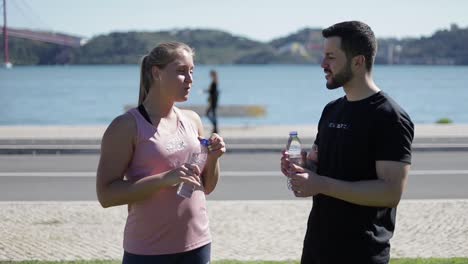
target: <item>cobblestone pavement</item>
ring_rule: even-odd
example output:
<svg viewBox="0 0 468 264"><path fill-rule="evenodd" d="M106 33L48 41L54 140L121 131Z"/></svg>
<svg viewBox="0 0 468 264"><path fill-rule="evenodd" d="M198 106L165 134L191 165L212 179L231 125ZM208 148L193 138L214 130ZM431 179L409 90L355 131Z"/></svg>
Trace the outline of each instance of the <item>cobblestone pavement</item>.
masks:
<svg viewBox="0 0 468 264"><path fill-rule="evenodd" d="M122 236L126 215L126 206L102 209L97 202L0 202L0 260L57 260L120 259L122 254ZM212 252L213 260L227 259L248 260L276 260L299 259L308 215L311 205L310 200L297 200L295 201L208 201L208 205L213 239ZM392 257L468 257L468 200L403 200L399 206L397 216L397 226L392 243Z"/></svg>

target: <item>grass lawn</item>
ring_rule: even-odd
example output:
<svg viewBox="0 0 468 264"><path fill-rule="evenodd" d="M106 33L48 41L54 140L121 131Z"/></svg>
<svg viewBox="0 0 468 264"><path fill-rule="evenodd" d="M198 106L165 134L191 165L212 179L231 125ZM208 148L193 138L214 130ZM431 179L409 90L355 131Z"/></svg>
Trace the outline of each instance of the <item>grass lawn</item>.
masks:
<svg viewBox="0 0 468 264"><path fill-rule="evenodd" d="M392 259L389 264L468 264L468 258L451 258L443 259L433 258L429 258L421 259L423 258L413 259L406 258L402 259ZM0 261L0 264L117 264L121 263L120 260L111 261L110 259L106 261L62 261L58 262L48 261L23 261L19 262L9 261ZM225 260L221 260L219 261L213 261L212 264L299 264L299 261L247 261Z"/></svg>

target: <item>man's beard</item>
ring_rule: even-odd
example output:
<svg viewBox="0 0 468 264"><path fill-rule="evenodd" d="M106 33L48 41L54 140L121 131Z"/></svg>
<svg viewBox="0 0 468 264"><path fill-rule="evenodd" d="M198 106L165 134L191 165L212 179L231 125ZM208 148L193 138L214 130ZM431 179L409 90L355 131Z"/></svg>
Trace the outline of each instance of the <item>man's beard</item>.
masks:
<svg viewBox="0 0 468 264"><path fill-rule="evenodd" d="M329 90L332 90L341 87L352 79L353 75L350 64L347 64L342 71L338 72L335 76L330 76L330 81L327 81L326 86Z"/></svg>

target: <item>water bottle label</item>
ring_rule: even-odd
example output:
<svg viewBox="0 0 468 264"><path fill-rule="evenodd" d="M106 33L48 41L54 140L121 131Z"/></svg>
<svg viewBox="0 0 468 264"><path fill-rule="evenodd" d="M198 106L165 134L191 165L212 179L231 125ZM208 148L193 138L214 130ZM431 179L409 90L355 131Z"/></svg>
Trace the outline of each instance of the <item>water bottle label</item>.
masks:
<svg viewBox="0 0 468 264"><path fill-rule="evenodd" d="M290 162L291 162L297 165L302 166L302 157L300 156L292 157L290 156L289 158Z"/></svg>
<svg viewBox="0 0 468 264"><path fill-rule="evenodd" d="M288 150L289 155L294 154L292 155L296 154L300 154L301 153L301 149L300 146L293 146L295 145L291 146L290 147Z"/></svg>

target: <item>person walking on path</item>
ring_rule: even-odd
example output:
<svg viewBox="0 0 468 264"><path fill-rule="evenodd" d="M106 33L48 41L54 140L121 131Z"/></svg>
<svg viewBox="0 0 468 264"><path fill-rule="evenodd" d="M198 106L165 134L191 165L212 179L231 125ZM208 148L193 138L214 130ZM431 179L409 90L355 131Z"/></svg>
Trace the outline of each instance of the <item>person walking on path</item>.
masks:
<svg viewBox="0 0 468 264"><path fill-rule="evenodd" d="M200 151L200 139L203 135L203 126L200 118L194 111L178 109L174 104L188 100L193 80L193 50L185 44L177 42L166 42L157 46L142 59L141 70L139 105L113 120L103 135L100 158L97 172L96 189L99 202L104 208L128 204L128 215L125 227L123 244L124 250L123 263L206 263L210 262L211 242L205 194L211 193L216 187L220 172L218 159L226 152L224 139L215 133L209 139L210 145L205 168L192 164L185 163L191 153ZM196 186L191 198L184 198L176 194L178 184L182 183Z"/></svg>
<svg viewBox="0 0 468 264"><path fill-rule="evenodd" d="M218 133L217 118L217 110L219 93L218 88L218 78L217 73L214 69L210 71L210 76L212 80L208 90L207 91L209 95L208 100L209 105L206 112L206 115L212 124L213 128L213 133Z"/></svg>
<svg viewBox="0 0 468 264"><path fill-rule="evenodd" d="M324 56L321 65L325 73L327 89L343 88L346 95L327 104L323 110L318 126L318 130L312 151L308 154L303 167L291 163L285 150L281 159L281 169L284 175L291 178L292 190L297 197L313 197L313 206L309 216L303 247L301 263L373 263L377 264L388 263L390 258L390 240L395 229L396 209L404 190L411 162L411 146L414 135L414 126L408 114L393 100L374 83L371 73L377 48L376 40L373 32L368 25L357 21L349 21L336 24L321 31L325 39L324 48Z"/></svg>

